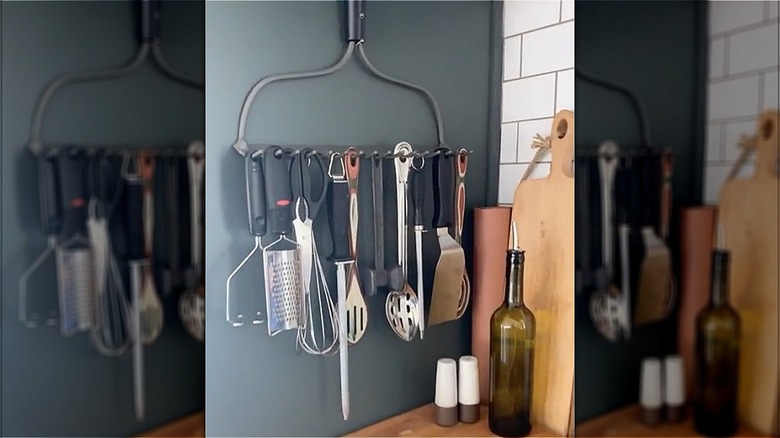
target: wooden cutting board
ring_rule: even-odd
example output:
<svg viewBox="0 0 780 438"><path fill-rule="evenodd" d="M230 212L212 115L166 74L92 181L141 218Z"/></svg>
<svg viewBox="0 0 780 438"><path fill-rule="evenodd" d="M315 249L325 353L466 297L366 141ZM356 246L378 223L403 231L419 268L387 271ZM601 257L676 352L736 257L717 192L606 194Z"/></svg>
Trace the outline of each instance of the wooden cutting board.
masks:
<svg viewBox="0 0 780 438"><path fill-rule="evenodd" d="M780 266L778 256L780 217L778 213L780 198L777 164L780 139L780 112L772 110L764 113L758 120L756 135L756 172L750 179L731 179L722 188L719 205L719 220L722 226L725 247L731 251L730 301L740 314L742 326L739 385L738 412L740 419L759 431L768 435L778 436L778 395L780 391L780 368L778 364L778 331L778 295L780 291L778 273Z"/></svg>
<svg viewBox="0 0 780 438"><path fill-rule="evenodd" d="M574 133L574 113L567 110L558 113L553 120L551 134L551 169L548 177L541 179L528 179L519 183L513 196L512 221L517 225L519 247L526 251L524 279L524 301L534 314L537 322L533 381L532 424L545 426L563 436L572 434L571 424L574 370L574 181L572 168Z"/></svg>

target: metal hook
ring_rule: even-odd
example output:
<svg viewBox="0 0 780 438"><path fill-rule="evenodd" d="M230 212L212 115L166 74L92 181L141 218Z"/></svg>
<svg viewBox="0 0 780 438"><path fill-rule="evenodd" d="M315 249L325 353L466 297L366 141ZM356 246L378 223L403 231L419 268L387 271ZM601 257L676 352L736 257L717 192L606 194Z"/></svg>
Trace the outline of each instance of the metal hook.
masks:
<svg viewBox="0 0 780 438"><path fill-rule="evenodd" d="M412 156L411 162L410 164L412 169L416 171L420 171L424 167L425 161L425 157L422 155L414 155L415 156ZM419 158L421 162L419 166L419 167L415 165L415 158Z"/></svg>
<svg viewBox="0 0 780 438"><path fill-rule="evenodd" d="M335 152L330 155L330 159L328 167L328 175L331 179L335 180L339 180L346 179L346 170L344 167L343 161L341 159L341 153ZM337 174L333 172L334 165L337 161L341 167L341 173Z"/></svg>

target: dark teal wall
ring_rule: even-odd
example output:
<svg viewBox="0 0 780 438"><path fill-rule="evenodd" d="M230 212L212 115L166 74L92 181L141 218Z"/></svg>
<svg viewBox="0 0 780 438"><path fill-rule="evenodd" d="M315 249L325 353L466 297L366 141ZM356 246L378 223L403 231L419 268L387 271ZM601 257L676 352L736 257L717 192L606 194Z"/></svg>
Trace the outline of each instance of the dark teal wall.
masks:
<svg viewBox="0 0 780 438"><path fill-rule="evenodd" d="M676 264L678 251L676 217L681 207L701 203L702 190L705 74L707 48L705 2L697 1L656 2L626 1L576 1L575 56L577 65L594 75L628 86L637 93L646 106L654 145L673 148L676 160L673 184L674 204L670 245ZM674 353L675 319L634 330L630 341L612 344L602 338L593 327L587 309L587 294L582 294L576 304L575 368L576 420L580 421L626 404L638 402L640 361L644 356ZM596 86L577 77L575 83L577 110L576 142L578 151L594 149L605 139L614 139L625 149L639 146L639 127L633 107L624 96Z"/></svg>
<svg viewBox="0 0 780 438"><path fill-rule="evenodd" d="M134 434L204 407L204 347L189 338L177 322L170 322L157 342L146 350L147 392L147 419L141 423L134 419L131 357L105 358L91 349L86 333L63 339L58 328L27 329L18 322L17 283L22 272L45 246L46 240L40 231L35 161L25 148L33 107L40 91L55 75L87 69L111 67L128 62L137 48L136 2L124 1L104 2L2 2L2 286L2 436L122 436ZM43 139L56 143L127 144L187 142L204 137L204 93L170 81L159 74L149 62L137 74L120 80L69 86L53 97L44 122ZM162 48L170 63L178 70L203 80L204 50L204 7L202 3L164 1L162 7ZM52 264L40 272L32 285L34 294L57 294Z"/></svg>
<svg viewBox="0 0 780 438"><path fill-rule="evenodd" d="M368 298L369 328L363 339L349 350L351 401L351 418L343 422L340 408L338 356L326 358L295 354L294 333L286 332L269 339L265 326L232 327L225 322L224 286L226 277L252 247L253 241L247 230L243 160L233 149L240 109L246 94L254 83L269 74L321 68L335 62L344 48L337 1L316 2L207 2L207 186L206 190L207 254L207 434L217 436L336 436L432 401L436 360L442 357L456 358L470 350L470 314L455 322L427 329L424 341L403 342L392 332L384 316L384 294ZM380 70L428 88L440 101L448 142L474 150L467 179L469 209L487 203L489 182L497 175L497 122L491 125L490 95L501 74L494 66L493 32L500 32L500 22L491 15L498 2L392 2L368 1L366 13L366 53ZM424 100L413 93L373 79L353 60L341 72L326 78L273 85L260 94L249 115L247 138L248 142L321 145L324 152L336 145L364 145L367 150L386 150L404 139L420 150L434 145L434 124ZM251 302L263 309L262 257L256 257L235 279L236 301L244 301L243 313L248 314ZM427 288L431 283L438 249L434 232L425 235ZM393 189L388 188L387 203L394 206ZM470 230L466 236L467 259L470 255Z"/></svg>

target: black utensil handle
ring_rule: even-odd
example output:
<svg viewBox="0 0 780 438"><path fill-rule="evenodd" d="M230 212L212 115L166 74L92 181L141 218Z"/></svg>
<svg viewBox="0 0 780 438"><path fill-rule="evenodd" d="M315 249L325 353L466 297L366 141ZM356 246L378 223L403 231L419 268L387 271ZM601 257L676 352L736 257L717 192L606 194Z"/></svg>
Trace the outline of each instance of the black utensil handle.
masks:
<svg viewBox="0 0 780 438"><path fill-rule="evenodd" d="M62 229L62 213L60 201L60 196L58 180L58 168L56 158L43 156L38 159L39 186L41 221L43 231L47 236L58 235Z"/></svg>
<svg viewBox="0 0 780 438"><path fill-rule="evenodd" d="M331 256L332 261L342 261L351 260L349 240L349 189L345 179L343 182L332 182L329 194L328 210L333 244L333 250Z"/></svg>
<svg viewBox="0 0 780 438"><path fill-rule="evenodd" d="M454 171L453 156L447 148L439 148L435 151L440 152L433 157L433 182L434 206L433 223L435 228L448 227L452 225L454 204L453 206L454 190L453 175Z"/></svg>
<svg viewBox="0 0 780 438"><path fill-rule="evenodd" d="M84 177L85 177L83 156L79 154L75 154L69 151L64 151L59 158L59 183L62 197L61 204L63 215L62 230L67 237L77 232L84 232L85 230L87 215L87 202L84 185Z"/></svg>
<svg viewBox="0 0 780 438"><path fill-rule="evenodd" d="M376 268L384 269L384 204L383 181L383 159L380 157L375 157L371 159L373 198L374 226L374 246L375 258L374 263Z"/></svg>
<svg viewBox="0 0 780 438"><path fill-rule="evenodd" d="M255 236L263 236L267 233L266 214L266 198L264 185L263 161L258 157L253 157L253 153L247 153L245 160L245 170L247 194L247 205L249 229L250 233Z"/></svg>
<svg viewBox="0 0 780 438"><path fill-rule="evenodd" d="M292 192L290 179L291 163L291 158L282 152L281 148L277 146L270 146L265 149L263 159L263 170L265 177L265 182L267 218L267 230L274 234L288 234L292 232Z"/></svg>
<svg viewBox="0 0 780 438"><path fill-rule="evenodd" d="M166 228L168 251L168 264L171 270L177 272L180 266L180 255L179 251L180 247L180 226L179 182L178 178L179 174L179 158L175 157L171 157L168 159L165 177L166 187L166 199L167 217Z"/></svg>
<svg viewBox="0 0 780 438"><path fill-rule="evenodd" d="M144 259L144 241L143 218L143 186L140 180L136 181L126 181L125 189L126 203L125 215L127 243L127 258L130 260Z"/></svg>
<svg viewBox="0 0 780 438"><path fill-rule="evenodd" d="M415 226L424 226L422 209L424 204L425 194L423 175L421 171L413 168L411 181L412 189L413 219Z"/></svg>

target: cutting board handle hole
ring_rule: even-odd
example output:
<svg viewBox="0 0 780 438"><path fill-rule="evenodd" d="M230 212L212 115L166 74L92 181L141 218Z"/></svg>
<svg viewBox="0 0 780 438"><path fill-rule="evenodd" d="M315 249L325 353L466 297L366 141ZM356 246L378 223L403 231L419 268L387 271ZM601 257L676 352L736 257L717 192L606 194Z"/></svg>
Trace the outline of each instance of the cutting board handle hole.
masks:
<svg viewBox="0 0 780 438"><path fill-rule="evenodd" d="M558 139L563 139L566 135L568 131L568 123L566 119L561 119L558 123L556 127L557 135Z"/></svg>

